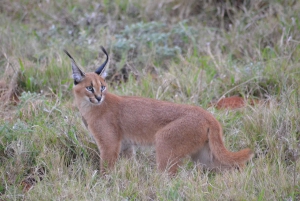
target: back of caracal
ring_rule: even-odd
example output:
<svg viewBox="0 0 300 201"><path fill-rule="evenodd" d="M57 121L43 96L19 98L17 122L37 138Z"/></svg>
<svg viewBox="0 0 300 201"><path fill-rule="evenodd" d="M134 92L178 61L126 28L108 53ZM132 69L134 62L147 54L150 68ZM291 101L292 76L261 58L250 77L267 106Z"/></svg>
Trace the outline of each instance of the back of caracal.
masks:
<svg viewBox="0 0 300 201"><path fill-rule="evenodd" d="M84 73L78 66L70 54L66 50L65 53L71 58L74 82L74 86L73 90L76 104L88 129L92 133L100 152L100 169L102 173L113 167L122 149L129 154L133 150L129 144L154 145L156 149L156 160L158 169L162 171L167 171L171 174L175 174L182 158L190 155L194 162L200 164L209 169L220 170L244 167L245 163L253 156L251 149L246 149L236 152L230 152L224 145L222 135L222 129L218 121L207 111L199 107L188 105L178 104L141 97L127 96L119 96L109 93L107 89L107 85L102 75L108 60L108 55L104 48L101 47L106 56L106 61L94 72Z"/></svg>

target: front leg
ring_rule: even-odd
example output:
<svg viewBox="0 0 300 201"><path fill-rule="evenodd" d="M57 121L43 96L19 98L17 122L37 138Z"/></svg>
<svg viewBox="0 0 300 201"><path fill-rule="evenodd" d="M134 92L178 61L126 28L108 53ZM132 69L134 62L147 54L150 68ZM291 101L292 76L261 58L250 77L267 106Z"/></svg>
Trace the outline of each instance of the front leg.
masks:
<svg viewBox="0 0 300 201"><path fill-rule="evenodd" d="M99 127L95 127L99 129L96 129L90 126L90 130L96 142L98 148L100 152L100 169L101 173L104 173L113 168L119 154L121 145L121 138L118 134L118 133L114 131L115 130L110 127L101 126L101 130Z"/></svg>
<svg viewBox="0 0 300 201"><path fill-rule="evenodd" d="M109 143L110 142L103 143L101 144L99 149L100 151L100 170L102 174L105 174L107 171L112 170L118 157L120 151L121 141L117 141Z"/></svg>

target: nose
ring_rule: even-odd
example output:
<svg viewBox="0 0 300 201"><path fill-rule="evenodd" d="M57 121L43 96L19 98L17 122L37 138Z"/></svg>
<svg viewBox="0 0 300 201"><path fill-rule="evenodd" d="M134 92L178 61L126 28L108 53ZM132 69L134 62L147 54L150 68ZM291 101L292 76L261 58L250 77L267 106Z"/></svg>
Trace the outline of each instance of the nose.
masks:
<svg viewBox="0 0 300 201"><path fill-rule="evenodd" d="M99 103L101 101L102 97L100 96L95 96L95 97L98 101Z"/></svg>

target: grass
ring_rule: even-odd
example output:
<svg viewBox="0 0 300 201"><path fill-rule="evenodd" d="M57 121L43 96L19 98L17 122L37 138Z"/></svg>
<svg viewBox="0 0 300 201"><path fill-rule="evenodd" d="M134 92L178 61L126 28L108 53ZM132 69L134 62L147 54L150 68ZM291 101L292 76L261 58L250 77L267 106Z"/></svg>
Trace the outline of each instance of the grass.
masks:
<svg viewBox="0 0 300 201"><path fill-rule="evenodd" d="M240 1L236 3L217 1L139 1L135 0L94 2L86 0L76 1L15 1L3 0L0 6L0 68L2 72L0 76L0 200L300 200L300 173L299 157L300 135L300 73L299 69L300 51L300 24L299 19L300 4L296 1ZM138 148L134 159L119 158L114 170L108 176L100 176L98 150L81 121L80 115L73 103L71 70L69 60L62 52L63 47L68 50L85 71L92 71L103 61L103 55L99 54L101 44L108 50L110 57L107 80L111 92L120 95L134 95L200 106L208 109L223 125L225 145L233 151L248 147L254 150L255 156L242 173L234 171L216 174L196 168L187 158L174 179L156 171L155 156L152 148ZM265 103L234 110L218 110L209 106L210 102L234 95L258 99ZM14 103L7 98L6 94L15 93L20 101Z"/></svg>

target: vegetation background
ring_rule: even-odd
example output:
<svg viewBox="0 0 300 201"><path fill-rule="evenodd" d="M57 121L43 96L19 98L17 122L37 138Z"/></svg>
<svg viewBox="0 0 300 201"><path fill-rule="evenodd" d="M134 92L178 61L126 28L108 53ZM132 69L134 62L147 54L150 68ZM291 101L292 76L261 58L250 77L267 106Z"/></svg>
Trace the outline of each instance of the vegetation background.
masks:
<svg viewBox="0 0 300 201"><path fill-rule="evenodd" d="M188 200L300 200L300 166L299 162L300 138L300 44L300 1L294 0L231 0L101 0L97 1L85 0L0 0L0 7L0 140L0 200ZM233 151L248 147L255 151L255 156L242 172L235 171L216 174L197 168L187 159L174 179L156 171L154 152L153 148L138 148L136 157L131 159L120 158L115 168L108 176L100 177L98 170L99 164L97 148L82 124L80 116L73 103L70 61L61 49L66 48L86 71L91 71L104 61L104 55L100 51L100 44L108 50L110 57L107 80L111 92L120 95L134 95L200 106L209 110L221 123L224 129L224 138L227 148ZM245 104L244 108L219 110L211 106L211 102L230 96L239 96L246 100L251 99L260 104Z"/></svg>

